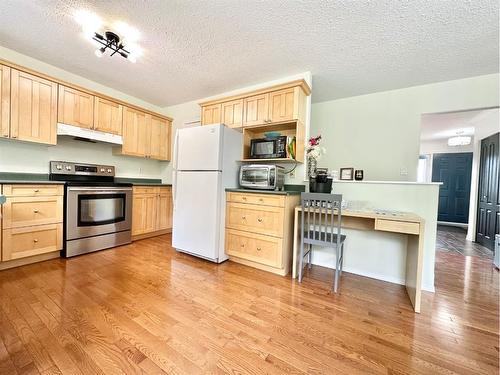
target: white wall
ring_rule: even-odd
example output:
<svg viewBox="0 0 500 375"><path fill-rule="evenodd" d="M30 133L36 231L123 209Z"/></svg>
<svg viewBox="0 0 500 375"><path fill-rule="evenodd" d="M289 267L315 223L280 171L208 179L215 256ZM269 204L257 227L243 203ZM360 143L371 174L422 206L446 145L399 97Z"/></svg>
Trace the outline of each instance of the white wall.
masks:
<svg viewBox="0 0 500 375"><path fill-rule="evenodd" d="M123 177L166 178L170 182L170 173L166 175L170 163L131 157L112 155L112 145L103 143L94 144L71 140L65 137L58 137L58 144L53 146L8 140L0 140L0 172L20 172L49 173L49 160L77 161L87 163L97 163L115 165L117 176ZM153 111L161 112L161 108L134 97L79 76L6 48L0 47L0 59L14 63L54 77L110 96Z"/></svg>
<svg viewBox="0 0 500 375"><path fill-rule="evenodd" d="M434 274L435 248L437 224L437 209L439 184L397 183L355 182L339 182L334 182L333 188L335 192L343 195L343 199L347 201L364 201L369 202L369 208L412 212L425 219L425 232L422 289L434 292ZM346 271L395 283L404 284L405 272L407 236L379 231L344 230L346 235L344 267ZM333 249L319 248L314 250L313 257L313 264L335 268L335 255Z"/></svg>
<svg viewBox="0 0 500 375"><path fill-rule="evenodd" d="M352 167L364 170L366 180L389 180L416 181L420 141L421 114L464 110L468 109L494 107L499 106L499 74L486 75L458 80L437 83L318 103L312 104L311 135L322 134L323 144L327 149L327 154L320 160L319 165L338 170L342 167ZM401 170L407 170L407 175L401 175Z"/></svg>

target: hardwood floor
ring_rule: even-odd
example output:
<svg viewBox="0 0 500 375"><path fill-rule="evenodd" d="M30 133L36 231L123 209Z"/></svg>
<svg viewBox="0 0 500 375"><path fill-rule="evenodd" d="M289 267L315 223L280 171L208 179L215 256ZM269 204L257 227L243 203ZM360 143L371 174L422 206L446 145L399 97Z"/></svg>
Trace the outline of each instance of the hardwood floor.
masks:
<svg viewBox="0 0 500 375"><path fill-rule="evenodd" d="M493 252L489 249L483 246L478 243L466 240L466 236L467 232L466 229L452 226L438 225L437 227L436 250L441 251L455 252L465 256L477 256L487 258L493 260Z"/></svg>
<svg viewBox="0 0 500 375"><path fill-rule="evenodd" d="M444 252L436 253L436 294L424 293L421 314L414 314L403 287L346 273L342 275L340 295L330 294L332 271L315 266L302 283L229 262L217 265L175 252L170 246L170 235L135 242L131 245L65 260L57 259L0 272L0 374L136 374L303 374L435 374L499 374L499 275L489 260Z"/></svg>

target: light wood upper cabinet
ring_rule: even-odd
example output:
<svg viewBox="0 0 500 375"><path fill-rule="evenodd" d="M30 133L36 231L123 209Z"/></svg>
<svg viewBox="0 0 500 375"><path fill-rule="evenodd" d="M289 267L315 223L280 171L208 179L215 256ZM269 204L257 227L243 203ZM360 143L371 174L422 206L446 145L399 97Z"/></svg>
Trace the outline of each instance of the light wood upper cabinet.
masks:
<svg viewBox="0 0 500 375"><path fill-rule="evenodd" d="M152 115L126 107L123 108L123 145L119 153L126 155L150 158L160 160L170 160L171 154L171 122L163 118Z"/></svg>
<svg viewBox="0 0 500 375"><path fill-rule="evenodd" d="M83 128L92 129L94 124L94 96L85 92L77 90L61 85L59 85L58 104L58 122L69 125L77 126Z"/></svg>
<svg viewBox="0 0 500 375"><path fill-rule="evenodd" d="M10 138L26 141L50 144L56 144L57 120L57 83L14 69L11 69L11 117Z"/></svg>
<svg viewBox="0 0 500 375"><path fill-rule="evenodd" d="M10 138L10 82L11 68L1 65L0 66L0 126L1 136L5 138Z"/></svg>
<svg viewBox="0 0 500 375"><path fill-rule="evenodd" d="M94 129L100 131L104 132L118 135L122 135L123 111L123 106L115 102L102 98L96 96L94 100Z"/></svg>
<svg viewBox="0 0 500 375"><path fill-rule="evenodd" d="M206 125L220 123L221 121L221 104L214 104L216 105L211 105L202 107L202 118L201 123L202 125Z"/></svg>
<svg viewBox="0 0 500 375"><path fill-rule="evenodd" d="M248 97L243 100L243 126L249 126L265 124L269 122L269 94L265 93Z"/></svg>
<svg viewBox="0 0 500 375"><path fill-rule="evenodd" d="M146 157L149 153L150 143L151 119L151 115L124 106L123 111L123 139L122 154L134 156Z"/></svg>
<svg viewBox="0 0 500 375"><path fill-rule="evenodd" d="M221 123L225 124L232 128L238 128L242 126L243 118L243 101L241 98L240 100L236 100L225 102L221 104Z"/></svg>
<svg viewBox="0 0 500 375"><path fill-rule="evenodd" d="M170 160L171 156L170 143L170 132L171 126L170 122L164 119L152 115L150 130L151 128L150 141L150 152L149 157L159 160Z"/></svg>
<svg viewBox="0 0 500 375"><path fill-rule="evenodd" d="M277 122L290 120L297 119L294 116L294 103L295 105L294 96L294 88L290 88L292 89L288 89L272 92L269 95L269 119L273 122Z"/></svg>

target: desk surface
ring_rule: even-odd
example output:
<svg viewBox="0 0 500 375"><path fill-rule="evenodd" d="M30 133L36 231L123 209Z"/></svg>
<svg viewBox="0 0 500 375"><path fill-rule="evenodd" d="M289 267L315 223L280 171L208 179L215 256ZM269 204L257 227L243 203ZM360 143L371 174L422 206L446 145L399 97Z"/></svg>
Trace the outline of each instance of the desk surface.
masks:
<svg viewBox="0 0 500 375"><path fill-rule="evenodd" d="M362 210L342 209L341 216L357 217L362 218L383 219L399 221L410 222L423 223L424 219L417 215L413 213L407 212L402 212L386 210ZM303 210L301 206L296 206L295 210L299 212ZM330 214L332 210L328 209L326 213ZM319 208L315 211L319 214Z"/></svg>

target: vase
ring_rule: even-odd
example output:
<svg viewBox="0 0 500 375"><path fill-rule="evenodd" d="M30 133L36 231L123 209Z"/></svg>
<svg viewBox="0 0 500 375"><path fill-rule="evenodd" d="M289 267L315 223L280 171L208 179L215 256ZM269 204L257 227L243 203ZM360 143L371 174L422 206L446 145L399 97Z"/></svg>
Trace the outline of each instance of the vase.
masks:
<svg viewBox="0 0 500 375"><path fill-rule="evenodd" d="M317 159L311 156L308 156L307 159L307 174L308 178L315 175L316 174L317 164Z"/></svg>

